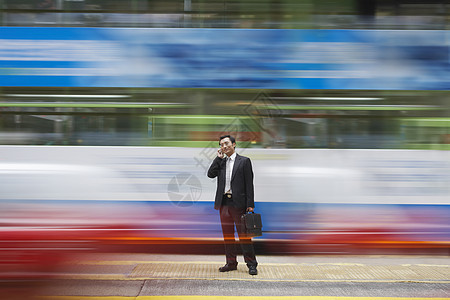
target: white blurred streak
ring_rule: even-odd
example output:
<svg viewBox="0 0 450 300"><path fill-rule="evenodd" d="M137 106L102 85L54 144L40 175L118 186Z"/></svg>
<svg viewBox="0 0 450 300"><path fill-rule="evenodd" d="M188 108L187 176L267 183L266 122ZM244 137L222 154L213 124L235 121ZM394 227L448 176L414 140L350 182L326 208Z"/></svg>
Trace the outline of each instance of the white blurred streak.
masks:
<svg viewBox="0 0 450 300"><path fill-rule="evenodd" d="M265 171L263 172L275 176L283 176L287 175L297 177L321 177L326 178L331 177L335 178L335 176L355 177L355 178L362 175L362 173L354 170L333 168L311 167L288 167L286 168L268 167L261 169Z"/></svg>
<svg viewBox="0 0 450 300"><path fill-rule="evenodd" d="M79 40L42 40L36 39L32 40L20 39L2 39L0 42L0 61L11 61L9 60L29 61L109 61L108 62L117 60L119 56L118 50L119 46L116 42L109 41Z"/></svg>
<svg viewBox="0 0 450 300"><path fill-rule="evenodd" d="M31 164L9 163L4 164L0 164L0 173L9 174L61 174L66 173L64 174L69 174L73 172L77 173L90 172L97 170L96 168L88 167L83 167L76 165L67 165L37 164Z"/></svg>
<svg viewBox="0 0 450 300"><path fill-rule="evenodd" d="M441 204L449 204L449 190L450 166L446 151L364 150L238 149L237 152L251 158L255 176L255 196L259 202L339 203L418 204L428 203ZM3 146L0 150L4 159L12 162L0 164L0 171L2 191L0 198L7 199L6 195L12 199L48 199L144 201L170 201L168 194L168 184L173 177L186 170L199 179L202 185L201 198L197 201L211 201L215 192L215 182L206 177L206 169L211 163L210 157L203 157L202 152L214 153L216 149L177 148L103 147L11 147ZM25 182L28 188L22 188Z"/></svg>

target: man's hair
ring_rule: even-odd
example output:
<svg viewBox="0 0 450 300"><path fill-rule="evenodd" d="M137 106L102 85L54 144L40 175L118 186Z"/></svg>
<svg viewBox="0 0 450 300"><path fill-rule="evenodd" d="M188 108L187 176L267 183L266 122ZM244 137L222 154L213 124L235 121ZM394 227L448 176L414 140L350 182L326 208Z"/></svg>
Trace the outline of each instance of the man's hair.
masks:
<svg viewBox="0 0 450 300"><path fill-rule="evenodd" d="M235 138L233 136L229 135L223 135L225 136L221 136L219 139L219 144L220 146L220 141L225 138L229 138L232 143L236 143Z"/></svg>

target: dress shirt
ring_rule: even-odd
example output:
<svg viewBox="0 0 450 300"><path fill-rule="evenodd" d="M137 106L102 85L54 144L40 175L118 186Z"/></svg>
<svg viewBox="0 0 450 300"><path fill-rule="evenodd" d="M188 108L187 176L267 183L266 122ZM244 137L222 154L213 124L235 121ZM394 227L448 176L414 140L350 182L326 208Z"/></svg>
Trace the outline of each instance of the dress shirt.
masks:
<svg viewBox="0 0 450 300"><path fill-rule="evenodd" d="M226 165L226 178L224 194L225 193L229 192L232 193L231 188L231 183L232 171L233 169L236 156L236 152L234 152L231 156L227 158Z"/></svg>

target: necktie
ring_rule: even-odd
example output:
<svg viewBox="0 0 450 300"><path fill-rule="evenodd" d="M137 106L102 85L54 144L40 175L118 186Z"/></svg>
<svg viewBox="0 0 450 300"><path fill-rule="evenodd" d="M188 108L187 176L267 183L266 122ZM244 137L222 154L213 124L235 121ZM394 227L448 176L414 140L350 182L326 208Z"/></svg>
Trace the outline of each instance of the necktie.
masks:
<svg viewBox="0 0 450 300"><path fill-rule="evenodd" d="M230 192L231 186L231 158L227 158L226 165L226 179L225 192Z"/></svg>

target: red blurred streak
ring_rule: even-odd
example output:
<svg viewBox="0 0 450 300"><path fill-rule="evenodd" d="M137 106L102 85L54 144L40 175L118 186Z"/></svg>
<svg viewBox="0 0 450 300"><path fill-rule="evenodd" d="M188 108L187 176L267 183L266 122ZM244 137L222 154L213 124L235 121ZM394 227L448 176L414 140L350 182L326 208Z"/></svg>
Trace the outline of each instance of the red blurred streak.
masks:
<svg viewBox="0 0 450 300"><path fill-rule="evenodd" d="M104 237L99 239L100 242L110 242L112 241L116 243L125 244L223 244L223 239L221 238L214 239L214 238L209 239L189 238L173 238L169 237L165 238L158 237L154 238L150 237Z"/></svg>

